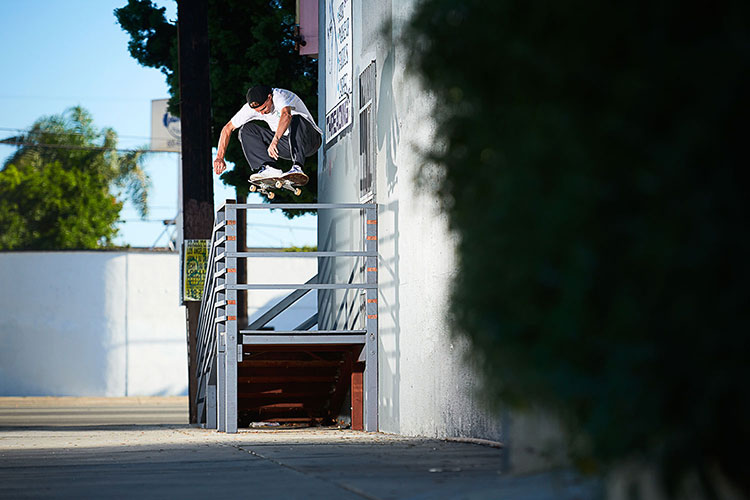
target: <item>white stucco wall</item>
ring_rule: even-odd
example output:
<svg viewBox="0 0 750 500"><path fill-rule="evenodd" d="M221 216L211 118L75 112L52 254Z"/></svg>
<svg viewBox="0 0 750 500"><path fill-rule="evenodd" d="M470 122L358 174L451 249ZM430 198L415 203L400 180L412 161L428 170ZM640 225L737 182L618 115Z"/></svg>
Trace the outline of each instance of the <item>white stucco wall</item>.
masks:
<svg viewBox="0 0 750 500"><path fill-rule="evenodd" d="M0 252L0 396L92 396L181 395L187 392L187 376L184 308L178 305L178 254L145 252L83 252Z"/></svg>
<svg viewBox="0 0 750 500"><path fill-rule="evenodd" d="M445 437L476 437L495 440L504 439L500 418L485 411L474 394L478 380L473 369L464 359L466 343L453 337L446 320L447 301L455 269L454 236L448 231L446 219L428 190L417 187L416 179L423 163L417 152L418 147L432 144L431 99L408 72L401 52L395 41L399 27L407 18L414 2L354 2L352 11L354 84L354 125L320 155L319 190L321 202L357 202L359 195L359 172L358 75L375 59L377 67L377 107L376 111L377 185L376 201L379 206L379 427L381 431L410 435ZM347 222L343 215L322 213L319 217L319 242L329 242L338 250L356 248L360 234L354 213ZM345 280L351 267L341 264L335 278ZM325 96L324 66L320 65L320 95ZM387 21L393 21L391 32L383 33L382 28ZM321 102L318 113L324 117L325 103ZM325 46L321 44L321 62L325 59Z"/></svg>
<svg viewBox="0 0 750 500"><path fill-rule="evenodd" d="M175 253L133 251L123 252L0 252L0 396L104 396L187 395L187 360L185 310L179 303L179 256ZM249 258L248 273L250 283L304 283L317 272L316 259ZM316 294L312 292L268 325L276 329L293 329L316 312ZM248 314L251 321L261 315L289 291L251 291L248 296Z"/></svg>

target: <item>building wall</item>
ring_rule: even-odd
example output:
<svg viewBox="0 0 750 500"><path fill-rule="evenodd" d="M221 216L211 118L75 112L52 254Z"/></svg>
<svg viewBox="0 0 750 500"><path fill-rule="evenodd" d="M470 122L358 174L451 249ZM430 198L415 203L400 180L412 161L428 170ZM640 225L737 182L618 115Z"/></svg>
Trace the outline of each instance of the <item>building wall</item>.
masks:
<svg viewBox="0 0 750 500"><path fill-rule="evenodd" d="M433 102L409 72L402 52L396 43L399 27L408 17L413 2L354 2L352 11L354 84L354 125L320 153L319 193L321 202L359 202L359 127L357 111L358 94L357 77L375 59L377 68L376 103L377 190L376 201L379 206L379 427L381 431L408 435L476 437L497 440L503 439L500 420L483 409L474 394L477 379L473 368L465 359L465 343L453 336L446 320L447 301L455 268L454 238L428 189L418 186L421 163L418 153L419 145L431 144L433 131L430 113ZM323 213L319 217L319 240L322 247L342 250L361 246L361 225L357 214ZM325 96L325 44L320 40L320 96ZM321 294L321 310L335 311L342 298ZM340 280L347 280L352 270L352 263L341 263L330 277ZM325 0L320 0L321 26L325 27ZM319 117L325 116L325 101L321 99ZM383 26L392 21L391 30L384 31Z"/></svg>
<svg viewBox="0 0 750 500"><path fill-rule="evenodd" d="M179 305L179 256L175 253L133 251L124 252L0 252L0 396L138 396L187 394L187 355L185 308ZM248 271L250 283L294 283L307 281L316 273L315 259L288 259L258 258L249 260ZM268 325L277 329L294 328L315 313L316 299L314 291ZM259 316L284 296L286 291L252 291L248 298L248 313L250 320Z"/></svg>
<svg viewBox="0 0 750 500"><path fill-rule="evenodd" d="M170 253L81 251L77 252L12 252L0 254L0 357L0 396L94 396L181 395L187 392L187 376L184 308L178 305L178 255Z"/></svg>

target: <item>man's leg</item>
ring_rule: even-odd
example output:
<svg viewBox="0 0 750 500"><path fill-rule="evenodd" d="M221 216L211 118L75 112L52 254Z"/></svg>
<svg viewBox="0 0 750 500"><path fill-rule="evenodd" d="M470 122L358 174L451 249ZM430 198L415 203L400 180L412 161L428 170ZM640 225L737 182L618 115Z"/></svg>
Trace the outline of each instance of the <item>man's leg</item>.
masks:
<svg viewBox="0 0 750 500"><path fill-rule="evenodd" d="M320 146L322 142L321 136L310 123L299 115L294 115L291 120L289 130L289 134L279 141L279 155L292 160L293 164L292 168L282 176L284 179L288 180L297 185L306 185L310 178L302 171L306 157L312 155Z"/></svg>
<svg viewBox="0 0 750 500"><path fill-rule="evenodd" d="M289 145L290 157L294 164L304 167L305 158L312 155L320 146L322 142L322 138L315 128L305 119L298 115L294 115L290 124L290 129L288 137Z"/></svg>
<svg viewBox="0 0 750 500"><path fill-rule="evenodd" d="M268 147L275 133L255 123L250 122L243 125L240 129L238 135L245 156L248 163L253 171L259 171L264 164L275 168L276 161L268 155Z"/></svg>

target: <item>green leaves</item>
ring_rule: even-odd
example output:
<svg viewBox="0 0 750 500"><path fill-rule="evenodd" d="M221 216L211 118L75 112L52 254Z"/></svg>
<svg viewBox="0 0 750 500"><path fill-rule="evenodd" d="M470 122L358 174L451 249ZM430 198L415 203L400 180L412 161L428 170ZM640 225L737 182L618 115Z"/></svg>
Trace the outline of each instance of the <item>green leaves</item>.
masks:
<svg viewBox="0 0 750 500"><path fill-rule="evenodd" d="M261 84L288 89L298 94L314 114L317 109L317 60L299 55L294 49L292 28L295 21L295 2L288 0L209 0L208 21L210 56L210 76L212 117L212 136L216 145L222 128L245 102L245 93L252 85ZM130 36L129 48L133 57L142 65L159 69L166 75L170 88L170 112L179 117L178 101L179 91L177 79L177 32L174 25L165 19L164 12L149 0L128 0L127 5L114 11L120 25ZM238 196L247 196L250 171L236 136L230 141L226 155L227 161L235 164L234 168L222 175L222 181L236 187ZM306 161L305 171L311 177L300 198L285 192L279 192L273 203L311 202L317 199L317 157L313 156ZM284 212L290 218L306 213L296 210Z"/></svg>
<svg viewBox="0 0 750 500"><path fill-rule="evenodd" d="M458 233L460 270L454 287L452 310L455 328L470 339L485 375L485 394L491 400L542 406L566 419L571 433L591 445L576 451L605 464L639 454L662 462L664 474L678 481L689 472L704 473L716 466L750 492L750 484L734 465L739 444L750 442L750 407L744 403L744 380L750 379L750 358L746 346L750 239L743 229L748 215L745 139L750 63L746 4L734 3L707 11L697 6L673 3L648 5L500 1L496 2L429 0L420 3L402 36L409 62L436 100L437 141L444 149L424 151L444 172L435 194L443 198L452 229Z"/></svg>
<svg viewBox="0 0 750 500"><path fill-rule="evenodd" d="M104 178L96 173L65 169L60 162L42 164L36 163L21 169L9 164L0 174L0 228L0 250L36 250L91 249L110 245L117 231L115 225L123 204L109 194L108 185Z"/></svg>
<svg viewBox="0 0 750 500"><path fill-rule="evenodd" d="M89 112L77 106L63 114L40 118L19 141L23 146L5 162L0 178L0 250L39 249L85 249L111 245L117 232L116 223L123 204L118 199L120 191L110 192L114 188L126 193L144 217L147 213L147 194L150 182L140 165L144 151L117 152L117 134L110 129L96 130Z"/></svg>

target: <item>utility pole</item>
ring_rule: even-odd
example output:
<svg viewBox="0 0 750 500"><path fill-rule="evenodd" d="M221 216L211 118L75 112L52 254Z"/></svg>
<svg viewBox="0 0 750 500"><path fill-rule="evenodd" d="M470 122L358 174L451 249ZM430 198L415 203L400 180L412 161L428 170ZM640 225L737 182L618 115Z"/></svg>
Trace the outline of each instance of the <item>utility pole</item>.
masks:
<svg viewBox="0 0 750 500"><path fill-rule="evenodd" d="M182 157L183 239L211 239L214 217L210 122L209 50L207 18L207 3L203 0L179 0L178 5L178 46ZM190 411L190 423L197 423L197 411L195 400L197 390L196 367L196 334L201 302L186 301L186 309Z"/></svg>

